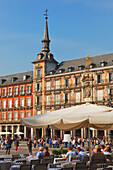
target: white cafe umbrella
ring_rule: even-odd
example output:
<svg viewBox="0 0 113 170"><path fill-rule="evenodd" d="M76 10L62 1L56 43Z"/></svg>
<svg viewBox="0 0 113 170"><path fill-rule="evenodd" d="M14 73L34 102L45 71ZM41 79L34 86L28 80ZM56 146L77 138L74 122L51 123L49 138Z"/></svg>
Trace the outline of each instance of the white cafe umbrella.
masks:
<svg viewBox="0 0 113 170"><path fill-rule="evenodd" d="M65 130L72 130L81 128L86 127L88 127L89 140L90 138L90 129L91 127L97 129L103 130L108 129L113 129L113 108L108 107L94 104L87 103L82 105L67 108L58 110L44 114L34 116L30 117L24 118L21 120L21 124L30 127L38 128L43 127L48 127L49 124L52 127L50 128ZM90 159L91 157L91 151L90 153ZM89 143L89 148L90 146L90 141Z"/></svg>
<svg viewBox="0 0 113 170"><path fill-rule="evenodd" d="M21 132L17 132L13 134L17 135L23 135L25 133Z"/></svg>
<svg viewBox="0 0 113 170"><path fill-rule="evenodd" d="M9 132L0 132L0 135L5 135L8 134L6 135L11 134L13 133Z"/></svg>
<svg viewBox="0 0 113 170"><path fill-rule="evenodd" d="M49 124L51 126L51 128L65 130L72 130L90 126L90 127L103 130L104 129L108 129L113 128L113 108L108 107L94 104L87 103L82 105L67 108L54 111L43 114L38 115L30 117L23 118L21 121L21 124L30 127L38 128L43 127L48 127Z"/></svg>

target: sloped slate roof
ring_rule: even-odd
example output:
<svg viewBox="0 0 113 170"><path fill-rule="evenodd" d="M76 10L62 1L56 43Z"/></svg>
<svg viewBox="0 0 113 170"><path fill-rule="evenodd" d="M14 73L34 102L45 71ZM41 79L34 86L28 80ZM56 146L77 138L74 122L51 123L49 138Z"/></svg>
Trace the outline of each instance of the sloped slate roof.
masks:
<svg viewBox="0 0 113 170"><path fill-rule="evenodd" d="M0 77L0 80L4 80L3 84L0 85L1 86L9 85L13 85L23 83L28 83L33 81L33 71L30 71L26 72L14 74L3 76ZM26 80L23 80L23 76L27 76ZM12 77L13 78L15 78L15 81L13 82L11 82Z"/></svg>
<svg viewBox="0 0 113 170"><path fill-rule="evenodd" d="M68 68L71 67L75 68L73 70L73 71L77 71L78 70L78 66L79 66L83 65L85 70L86 66L86 58L82 58L78 59L65 61L62 61L56 69L55 73L59 73L60 68L61 69L65 70L62 72L68 72ZM97 68L101 67L100 64L103 60L104 61L106 62L106 66L108 66L113 65L113 53L108 53L110 54L99 55L91 57L91 63L95 64L95 67L93 68Z"/></svg>

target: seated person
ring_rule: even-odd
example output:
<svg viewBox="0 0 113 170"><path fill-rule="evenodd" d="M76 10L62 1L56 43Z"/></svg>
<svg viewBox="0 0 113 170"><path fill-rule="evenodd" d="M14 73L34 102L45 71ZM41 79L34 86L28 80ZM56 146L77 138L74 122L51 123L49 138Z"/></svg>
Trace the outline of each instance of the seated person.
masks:
<svg viewBox="0 0 113 170"><path fill-rule="evenodd" d="M97 153L94 153L92 156L91 161L98 161L99 163L99 160L103 160L101 161L106 162L106 158L104 154L103 153L102 151L101 153L101 148L98 148L97 151Z"/></svg>
<svg viewBox="0 0 113 170"><path fill-rule="evenodd" d="M39 147L39 151L36 156L36 159L39 159L41 155L42 156L45 156L45 153L43 151L43 147Z"/></svg>
<svg viewBox="0 0 113 170"><path fill-rule="evenodd" d="M72 146L68 146L67 150L68 148L68 151L65 157L63 158L66 159L70 162L71 160L71 158L76 157L75 151L74 153L72 150Z"/></svg>
<svg viewBox="0 0 113 170"><path fill-rule="evenodd" d="M81 151L84 152L84 151L79 144L76 148L81 148ZM75 151L76 155L78 155L77 150Z"/></svg>
<svg viewBox="0 0 113 170"><path fill-rule="evenodd" d="M77 154L79 154L75 156L79 158L82 163L84 158L84 157L88 155L84 152L80 150L82 149L79 147L77 149Z"/></svg>
<svg viewBox="0 0 113 170"><path fill-rule="evenodd" d="M98 145L96 145L92 152L95 153L97 153Z"/></svg>
<svg viewBox="0 0 113 170"><path fill-rule="evenodd" d="M107 147L105 151L102 153L105 155L112 155L111 148L109 147Z"/></svg>
<svg viewBox="0 0 113 170"><path fill-rule="evenodd" d="M100 145L101 151L102 152L106 151L105 150L105 145L101 144L103 145Z"/></svg>
<svg viewBox="0 0 113 170"><path fill-rule="evenodd" d="M48 147L46 145L44 148L45 157L46 156L50 155L50 153L48 151Z"/></svg>
<svg viewBox="0 0 113 170"><path fill-rule="evenodd" d="M110 148L111 150L110 145L107 145L105 149L106 152L107 148ZM112 153L112 150L109 152Z"/></svg>

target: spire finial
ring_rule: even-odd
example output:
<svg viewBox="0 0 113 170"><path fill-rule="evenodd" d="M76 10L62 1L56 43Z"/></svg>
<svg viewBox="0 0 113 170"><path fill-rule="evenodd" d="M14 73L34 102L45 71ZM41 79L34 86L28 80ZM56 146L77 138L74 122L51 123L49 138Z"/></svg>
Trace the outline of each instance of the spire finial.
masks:
<svg viewBox="0 0 113 170"><path fill-rule="evenodd" d="M46 8L45 13L44 15L46 20L48 19L47 15L48 17L48 10Z"/></svg>

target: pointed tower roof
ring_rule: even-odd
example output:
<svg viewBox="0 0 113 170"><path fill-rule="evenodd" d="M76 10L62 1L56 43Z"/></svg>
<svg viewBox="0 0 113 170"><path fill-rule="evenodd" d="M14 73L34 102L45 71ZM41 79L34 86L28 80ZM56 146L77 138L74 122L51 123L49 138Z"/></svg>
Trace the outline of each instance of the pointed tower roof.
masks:
<svg viewBox="0 0 113 170"><path fill-rule="evenodd" d="M48 27L47 20L46 20L44 33L43 40L41 41L45 40L49 40L50 42L49 38Z"/></svg>
<svg viewBox="0 0 113 170"><path fill-rule="evenodd" d="M47 17L45 18L46 20L44 32L44 34L42 42L43 46L42 44L42 52L47 52L47 54L50 50L49 49L49 43L50 43L48 30Z"/></svg>

